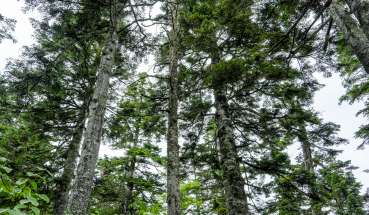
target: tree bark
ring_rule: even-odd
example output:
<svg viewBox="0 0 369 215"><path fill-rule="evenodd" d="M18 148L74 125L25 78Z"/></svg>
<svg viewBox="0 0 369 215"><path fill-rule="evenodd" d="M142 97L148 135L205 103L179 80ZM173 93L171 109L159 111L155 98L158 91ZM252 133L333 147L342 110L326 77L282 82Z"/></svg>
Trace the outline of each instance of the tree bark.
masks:
<svg viewBox="0 0 369 215"><path fill-rule="evenodd" d="M312 153L311 144L310 145L307 135L305 126L301 126L302 133L298 136L298 138L301 143L302 150L303 154L304 167L305 171L311 174L314 178L312 182L313 183L315 184L316 180L315 179L315 175L314 165ZM321 207L319 203L316 199L311 199L310 202L311 206L310 209L310 213L313 215L321 215L322 213ZM319 195L317 190L314 185L309 184L309 192L311 196L315 196Z"/></svg>
<svg viewBox="0 0 369 215"><path fill-rule="evenodd" d="M97 73L97 77L93 94L92 99L89 105L89 111L87 119L87 125L84 132L83 141L80 160L77 169L77 176L74 183L71 194L70 203L68 209L68 213L74 215L85 215L87 212L89 199L93 185L93 179L95 172L102 135L103 123L108 96L109 86L109 81L114 62L114 58L118 45L118 41L116 32L112 32L103 51L102 58Z"/></svg>
<svg viewBox="0 0 369 215"><path fill-rule="evenodd" d="M240 164L238 156L232 127L231 122L227 97L225 93L225 88L222 87L214 90L215 103L216 111L216 119L218 130L217 137L219 142L221 158L221 164L223 172L223 185L225 190L226 200L229 215L245 215L249 214L248 212L247 199L246 194L244 188L245 183L240 170Z"/></svg>
<svg viewBox="0 0 369 215"><path fill-rule="evenodd" d="M300 128L302 129L303 134L300 134L299 137L299 141L301 142L302 152L303 152L304 166L305 170L310 171L314 171L314 166L312 156L312 151L310 145L310 144L306 135L306 131L305 127Z"/></svg>
<svg viewBox="0 0 369 215"><path fill-rule="evenodd" d="M180 203L179 180L179 168L180 164L179 159L178 128L178 70L177 72L178 66L179 53L178 51L179 45L179 41L178 34L179 30L177 13L178 7L178 1L168 2L170 16L169 18L170 22L171 30L169 34L169 58L170 62L169 67L169 108L168 119L167 142L167 193L168 215L180 215Z"/></svg>
<svg viewBox="0 0 369 215"><path fill-rule="evenodd" d="M248 206L246 193L244 188L245 184L240 168L240 163L237 150L231 121L228 101L226 93L226 84L224 82L219 86L213 86L216 114L217 136L220 158L220 162L223 174L223 187L224 187L226 203L228 211L228 215L249 215ZM219 63L220 58L217 52L216 54L212 56L211 63L214 64Z"/></svg>
<svg viewBox="0 0 369 215"><path fill-rule="evenodd" d="M351 47L352 51L357 57L363 66L367 74L369 74L369 41L363 31L358 24L353 18L349 12L345 10L345 6L337 0L333 0L330 8L330 12L333 18L337 25L343 32L346 40Z"/></svg>
<svg viewBox="0 0 369 215"><path fill-rule="evenodd" d="M71 189L71 185L73 178L74 180L75 174L74 174L77 164L77 160L79 153L80 146L82 139L87 109L86 111L87 102L85 102L82 107L82 109L80 112L80 119L79 119L76 127L71 141L66 152L67 156L64 166L63 173L58 182L57 187L53 215L64 215L66 209L68 205L69 193Z"/></svg>

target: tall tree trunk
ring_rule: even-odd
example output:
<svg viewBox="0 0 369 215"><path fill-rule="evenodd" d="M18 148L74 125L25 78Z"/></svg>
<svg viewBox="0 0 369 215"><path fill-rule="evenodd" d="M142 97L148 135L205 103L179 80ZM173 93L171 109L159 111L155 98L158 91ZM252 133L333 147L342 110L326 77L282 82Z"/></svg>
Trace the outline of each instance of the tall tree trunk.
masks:
<svg viewBox="0 0 369 215"><path fill-rule="evenodd" d="M211 168L210 171L212 171L212 176L215 180L215 184L213 189L217 190L213 191L215 190L212 191L213 203L217 203L215 208L213 205L213 209L215 209L217 214L220 215L224 215L223 211L221 210L217 210L221 207L224 208L224 205L220 204L218 204L218 199L224 199L225 194L223 186L223 181L222 177L219 173L220 170L221 172L221 160L220 147L217 136L214 136L215 140L215 148L210 150L214 150L214 158L215 160L210 163L209 164Z"/></svg>
<svg viewBox="0 0 369 215"><path fill-rule="evenodd" d="M170 27L171 25L171 30L169 34L169 45L170 43L169 56L170 63L169 66L169 108L168 119L167 142L167 193L168 215L180 215L180 203L179 180L179 164L180 166L179 157L178 130L178 70L179 49L179 41L178 34L179 30L177 13L178 7L178 1L170 2L168 0Z"/></svg>
<svg viewBox="0 0 369 215"><path fill-rule="evenodd" d="M80 118L76 127L71 141L66 152L67 156L64 166L63 173L58 182L57 187L53 213L56 215L63 215L67 207L68 203L69 196L69 192L71 189L71 183L75 176L74 172L76 168L78 155L79 155L79 151L82 139L87 110L86 106L88 105L87 98L82 106L82 110L80 112Z"/></svg>
<svg viewBox="0 0 369 215"><path fill-rule="evenodd" d="M77 175L72 189L68 212L69 214L78 215L85 215L87 212L89 199L93 186L93 180L102 136L103 122L107 102L109 87L109 81L114 62L114 58L118 43L116 32L114 30L111 34L104 49L99 67L97 71L97 77L93 94L92 99L89 105L89 111L87 119L87 125L84 132L83 141L80 160L77 169Z"/></svg>
<svg viewBox="0 0 369 215"><path fill-rule="evenodd" d="M312 153L310 145L307 141L303 141L305 142L302 142L302 147L304 162L304 166L305 170L310 171L314 171L314 169L312 157Z"/></svg>
<svg viewBox="0 0 369 215"><path fill-rule="evenodd" d="M220 162L223 174L223 187L224 187L226 203L229 215L245 215L249 214L248 209L247 196L244 188L245 184L240 168L240 163L233 132L232 123L230 117L229 106L226 91L226 86L224 82L221 86L213 86L215 103L217 131L217 138L220 155ZM211 61L213 65L220 62L220 58L217 52L212 57Z"/></svg>
<svg viewBox="0 0 369 215"><path fill-rule="evenodd" d="M363 31L358 24L353 18L350 13L346 10L344 4L343 4L337 0L333 0L330 8L330 12L333 18L337 25L343 32L346 40L351 47L353 52L357 57L363 66L366 72L369 74L369 41ZM367 22L369 21L364 21Z"/></svg>
<svg viewBox="0 0 369 215"><path fill-rule="evenodd" d="M218 130L217 137L219 142L221 158L221 164L223 172L223 184L225 191L226 202L228 210L228 215L244 215L248 214L247 197L244 188L245 183L240 170L240 164L233 133L231 122L228 103L226 94L225 93L225 88L221 87L214 90L215 103L216 111L216 119Z"/></svg>
<svg viewBox="0 0 369 215"><path fill-rule="evenodd" d="M301 144L303 155L304 169L311 172L312 171L314 171L314 166L312 156L312 152L310 144L306 133L306 129L303 124L303 126L300 127L301 133L302 134L299 134L298 138L301 143Z"/></svg>
<svg viewBox="0 0 369 215"><path fill-rule="evenodd" d="M321 207L319 203L320 201L311 197L319 196L316 188L314 184L316 183L315 177L315 173L313 160L312 153L311 145L309 141L307 135L305 126L301 126L302 133L298 136L298 138L301 143L301 144L303 155L304 168L306 172L310 173L313 177L313 181L309 183L309 193L311 198L310 202L311 206L310 211L312 215L321 215L322 213Z"/></svg>

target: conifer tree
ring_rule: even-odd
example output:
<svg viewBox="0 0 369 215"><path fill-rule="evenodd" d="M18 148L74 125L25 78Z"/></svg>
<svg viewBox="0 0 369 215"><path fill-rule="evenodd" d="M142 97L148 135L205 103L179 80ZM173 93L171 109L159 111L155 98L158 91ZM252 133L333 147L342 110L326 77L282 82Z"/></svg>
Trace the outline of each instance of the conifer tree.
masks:
<svg viewBox="0 0 369 215"><path fill-rule="evenodd" d="M168 215L177 215L181 214L180 209L179 175L179 154L178 131L178 73L179 49L179 35L180 29L178 18L180 5L178 1L170 2L168 1L166 6L168 11L168 16L170 31L168 36L169 46L168 56L169 68L168 76L169 80L168 86L169 90L168 94L169 98L168 105L168 120L167 143L167 192Z"/></svg>
<svg viewBox="0 0 369 215"><path fill-rule="evenodd" d="M13 36L12 37L12 33L15 29L16 20L8 18L0 14L0 42L2 42L2 40L7 39L13 40L14 43L15 41L15 40Z"/></svg>
<svg viewBox="0 0 369 215"><path fill-rule="evenodd" d="M114 202L116 213L125 214L134 214L155 211L163 208L160 204L160 196L164 191L162 187L164 183L161 179L164 158L159 155L160 151L156 142L163 139L162 135L165 131L165 117L163 113L157 112L158 105L151 99L155 94L154 85L149 83L147 79L141 77L140 80L133 82L125 91L125 97L119 104L118 112L110 122L110 133L109 135L113 142L114 147L120 149L125 150L125 155L111 159L105 159L100 162L101 177L98 181L97 189L95 193L100 202L109 202L103 199L99 199L100 196L105 197L112 194L105 190L111 183L115 187L110 201ZM121 189L116 189L117 185ZM110 211L112 206L108 206ZM152 172L153 168L157 171ZM140 192L146 192L145 194Z"/></svg>
<svg viewBox="0 0 369 215"><path fill-rule="evenodd" d="M338 137L339 126L322 120L312 107L314 93L321 88L314 74L323 70L341 69L348 92L342 99L351 102L367 97L366 46L368 39L367 2L358 0L334 1L258 1L204 0L172 1L142 0L81 0L73 1L51 0L26 0L27 7L40 9L44 19L32 22L36 28L35 44L25 48L20 59L11 60L0 78L0 213L11 214L220 214L366 214L361 188L352 173L353 167L350 162L339 160L337 147L346 141ZM156 60L154 70L135 72L145 55L153 56ZM120 152L120 156L99 158L100 144L108 144ZM0 15L0 39L10 39L13 21L5 20L8 27L3 28L4 20ZM356 134L367 142L369 133L366 125ZM299 154L296 159L290 155L291 146L298 146ZM367 114L367 107L359 113ZM160 7L162 12L151 11Z"/></svg>

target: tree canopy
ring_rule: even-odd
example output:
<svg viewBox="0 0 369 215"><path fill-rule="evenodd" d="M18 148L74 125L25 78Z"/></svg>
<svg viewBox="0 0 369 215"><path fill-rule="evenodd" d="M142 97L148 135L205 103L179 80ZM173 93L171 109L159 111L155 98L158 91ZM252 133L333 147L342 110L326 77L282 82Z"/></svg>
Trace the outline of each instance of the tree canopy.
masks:
<svg viewBox="0 0 369 215"><path fill-rule="evenodd" d="M340 101L352 103L368 99L369 25L369 3L361 0L292 1L272 0L169 0L24 0L25 10L40 10L41 20L33 20L35 43L25 47L18 58L10 60L0 75L0 214L12 215L31 214L77 215L96 214L112 215L161 214L175 215L186 214L249 215L253 214L308 215L363 215L368 213L368 195L353 174L354 167L349 160L340 160L338 147L349 142L338 135L341 126L323 119L313 106L315 93L323 87L315 74L323 73L328 77L335 72L340 74L347 90ZM0 40L14 40L15 20L0 15ZM368 143L369 125L361 125L355 136L363 139L362 148ZM101 145L106 145L119 152L119 156L99 156ZM367 101L359 114L368 116L369 105ZM293 147L298 148L298 157L293 157L291 151Z"/></svg>

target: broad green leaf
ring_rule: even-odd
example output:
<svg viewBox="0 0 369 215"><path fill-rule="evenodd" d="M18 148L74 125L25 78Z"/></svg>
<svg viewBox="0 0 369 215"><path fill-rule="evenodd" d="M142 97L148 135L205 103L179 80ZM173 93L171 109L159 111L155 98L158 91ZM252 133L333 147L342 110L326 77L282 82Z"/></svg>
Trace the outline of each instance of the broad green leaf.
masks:
<svg viewBox="0 0 369 215"><path fill-rule="evenodd" d="M16 181L16 185L23 185L23 184L27 183L28 179L21 178L23 179L20 179Z"/></svg>
<svg viewBox="0 0 369 215"><path fill-rule="evenodd" d="M13 208L16 209L23 209L28 207L24 204L22 203L21 203L19 204L18 204ZM27 201L27 203L28 203L28 202Z"/></svg>
<svg viewBox="0 0 369 215"><path fill-rule="evenodd" d="M37 206L40 204L38 202L37 199L33 198L35 197L30 196L26 199L29 200L32 205Z"/></svg>
<svg viewBox="0 0 369 215"><path fill-rule="evenodd" d="M31 202L29 199L23 199L22 201L21 199L19 203L24 205Z"/></svg>
<svg viewBox="0 0 369 215"><path fill-rule="evenodd" d="M33 211L35 215L39 215L40 214L40 210L39 209L35 207L31 207L32 212Z"/></svg>
<svg viewBox="0 0 369 215"><path fill-rule="evenodd" d="M31 185L34 190L38 189L37 188L37 183L35 181L31 181Z"/></svg>
<svg viewBox="0 0 369 215"><path fill-rule="evenodd" d="M9 211L9 215L26 215L26 214L17 209L14 209Z"/></svg>
<svg viewBox="0 0 369 215"><path fill-rule="evenodd" d="M49 203L50 200L49 199L45 194L37 194L38 197L43 200L47 203Z"/></svg>
<svg viewBox="0 0 369 215"><path fill-rule="evenodd" d="M12 169L4 166L0 166L0 169L3 169L6 173L10 173L12 170Z"/></svg>
<svg viewBox="0 0 369 215"><path fill-rule="evenodd" d="M6 214L4 213L9 212L10 209L8 208L0 208L0 214Z"/></svg>
<svg viewBox="0 0 369 215"><path fill-rule="evenodd" d="M35 174L31 172L26 172L26 175L30 177L41 177L37 174Z"/></svg>

